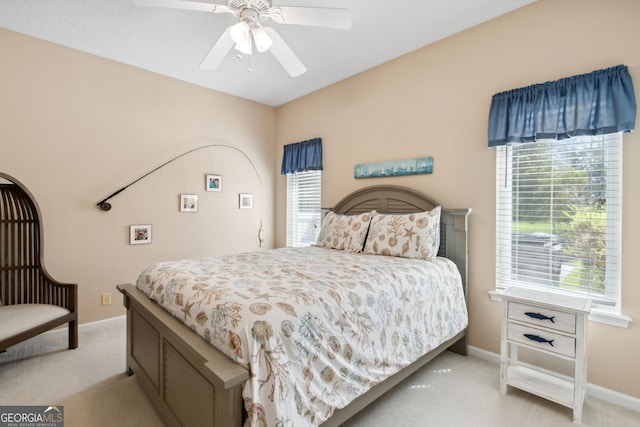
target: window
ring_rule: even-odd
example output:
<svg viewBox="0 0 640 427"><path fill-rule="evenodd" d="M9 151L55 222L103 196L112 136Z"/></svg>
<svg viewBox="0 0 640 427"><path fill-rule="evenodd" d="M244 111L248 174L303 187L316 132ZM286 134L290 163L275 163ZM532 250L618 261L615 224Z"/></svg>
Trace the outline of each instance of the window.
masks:
<svg viewBox="0 0 640 427"><path fill-rule="evenodd" d="M316 243L317 237L320 230L321 212L321 170L292 173L287 173L287 213L286 236L286 245L295 247L308 246Z"/></svg>
<svg viewBox="0 0 640 427"><path fill-rule="evenodd" d="M620 261L622 133L606 135L575 137L569 139L516 144L499 147L497 153L497 206L496 275L498 288L510 286L539 287L560 292L586 294L598 304L620 307Z"/></svg>

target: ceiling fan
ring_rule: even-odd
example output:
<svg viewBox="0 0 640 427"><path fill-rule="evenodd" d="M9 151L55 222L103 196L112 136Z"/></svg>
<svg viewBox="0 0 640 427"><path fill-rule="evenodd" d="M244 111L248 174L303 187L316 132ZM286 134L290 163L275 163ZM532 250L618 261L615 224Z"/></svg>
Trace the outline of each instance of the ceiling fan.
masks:
<svg viewBox="0 0 640 427"><path fill-rule="evenodd" d="M134 4L142 6L160 7L217 13L228 13L237 17L239 22L227 28L200 64L200 68L211 70L216 69L230 50L234 48L242 53L250 55L254 47L259 52L270 51L292 77L296 77L305 73L306 68L278 33L272 27L263 27L262 22L270 19L276 23L342 29L349 29L351 25L351 17L348 9L287 6L272 6L270 0L227 0L225 5L183 0L132 0Z"/></svg>

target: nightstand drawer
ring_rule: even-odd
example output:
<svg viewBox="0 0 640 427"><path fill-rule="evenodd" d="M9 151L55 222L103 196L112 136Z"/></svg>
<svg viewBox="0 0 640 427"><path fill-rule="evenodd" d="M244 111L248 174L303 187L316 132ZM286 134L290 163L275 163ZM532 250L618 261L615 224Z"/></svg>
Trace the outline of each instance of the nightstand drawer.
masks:
<svg viewBox="0 0 640 427"><path fill-rule="evenodd" d="M573 334L576 332L576 315L572 313L568 313L542 307L509 301L507 318L527 323L561 331Z"/></svg>
<svg viewBox="0 0 640 427"><path fill-rule="evenodd" d="M576 343L575 338L566 336L548 331L514 323L507 322L507 339L514 342L524 344L555 353L570 357L575 357L576 353L575 347Z"/></svg>

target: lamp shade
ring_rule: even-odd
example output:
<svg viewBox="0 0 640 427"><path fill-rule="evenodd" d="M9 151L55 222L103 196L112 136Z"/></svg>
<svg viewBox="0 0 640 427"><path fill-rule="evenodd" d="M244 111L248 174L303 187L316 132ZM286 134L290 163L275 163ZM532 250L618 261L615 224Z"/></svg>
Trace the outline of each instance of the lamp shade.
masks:
<svg viewBox="0 0 640 427"><path fill-rule="evenodd" d="M251 30L257 50L261 53L266 51L270 49L273 44L273 41L270 36L266 33L262 27L258 27Z"/></svg>
<svg viewBox="0 0 640 427"><path fill-rule="evenodd" d="M248 40L250 36L250 29L249 24L244 21L239 22L239 23L232 26L230 31L230 35L232 39L236 44L240 45Z"/></svg>
<svg viewBox="0 0 640 427"><path fill-rule="evenodd" d="M251 54L251 39L249 38L244 41L240 43L236 43L235 48L237 50L244 54L249 55Z"/></svg>

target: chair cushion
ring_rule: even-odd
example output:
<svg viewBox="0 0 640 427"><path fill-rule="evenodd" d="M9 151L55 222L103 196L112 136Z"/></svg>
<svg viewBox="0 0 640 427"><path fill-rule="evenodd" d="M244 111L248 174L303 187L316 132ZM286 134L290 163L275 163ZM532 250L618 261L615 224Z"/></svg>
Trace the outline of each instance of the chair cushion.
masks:
<svg viewBox="0 0 640 427"><path fill-rule="evenodd" d="M47 322L64 316L70 313L69 309L49 304L18 304L14 305L6 305L0 306L0 341L43 324Z"/></svg>

